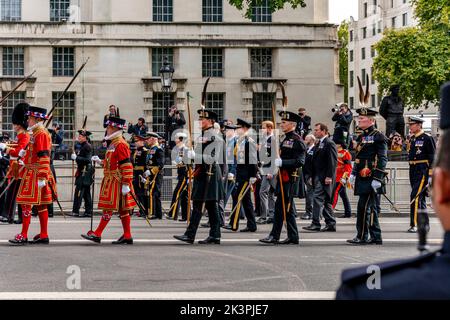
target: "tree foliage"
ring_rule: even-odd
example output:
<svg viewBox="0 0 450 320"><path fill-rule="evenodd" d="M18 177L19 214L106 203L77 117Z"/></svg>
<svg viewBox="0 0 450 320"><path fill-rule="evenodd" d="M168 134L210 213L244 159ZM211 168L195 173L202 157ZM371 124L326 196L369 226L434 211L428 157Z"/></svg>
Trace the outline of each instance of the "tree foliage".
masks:
<svg viewBox="0 0 450 320"><path fill-rule="evenodd" d="M348 101L348 53L349 31L349 22L344 20L340 25L338 29L338 39L340 43L339 56L339 66L340 84L344 86L344 101Z"/></svg>
<svg viewBox="0 0 450 320"><path fill-rule="evenodd" d="M400 84L402 97L409 108L419 108L425 104L426 108L431 103L439 106L439 89L444 82L450 80L450 39L448 19L450 4L449 0L410 0L416 6L415 12L419 22L419 26L396 30L386 29L383 38L374 46L378 53L374 63L374 78L378 81L379 95L386 94L393 84Z"/></svg>
<svg viewBox="0 0 450 320"><path fill-rule="evenodd" d="M264 0L228 0L231 5L235 6L238 10L242 11L246 6L245 17L250 19L252 15L252 11L253 7L258 6L264 3ZM297 8L298 6L302 7L306 7L305 0L268 0L269 6L272 12L283 9L286 4L290 4L293 9Z"/></svg>

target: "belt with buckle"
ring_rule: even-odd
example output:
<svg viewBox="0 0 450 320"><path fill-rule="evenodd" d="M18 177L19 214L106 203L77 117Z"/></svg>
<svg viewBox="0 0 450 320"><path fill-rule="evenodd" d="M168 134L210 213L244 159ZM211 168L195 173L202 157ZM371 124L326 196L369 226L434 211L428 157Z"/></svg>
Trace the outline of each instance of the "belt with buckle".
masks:
<svg viewBox="0 0 450 320"><path fill-rule="evenodd" d="M423 164L427 164L428 166L429 162L428 160L417 160L415 161L409 161L409 164L412 165Z"/></svg>

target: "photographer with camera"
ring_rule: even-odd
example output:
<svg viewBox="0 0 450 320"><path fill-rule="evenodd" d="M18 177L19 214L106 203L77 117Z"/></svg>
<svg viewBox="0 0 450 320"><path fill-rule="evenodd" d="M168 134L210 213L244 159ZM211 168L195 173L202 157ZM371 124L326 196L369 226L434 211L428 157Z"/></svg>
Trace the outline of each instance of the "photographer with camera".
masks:
<svg viewBox="0 0 450 320"><path fill-rule="evenodd" d="M302 137L303 141L307 135L311 132L311 117L307 115L306 114L306 109L302 107L298 109L298 110L300 118L296 128L296 132Z"/></svg>
<svg viewBox="0 0 450 320"><path fill-rule="evenodd" d="M175 145L175 142L171 140L172 133L177 130L183 129L183 127L186 123L185 119L183 115L177 108L174 104L169 110L168 113L168 117L166 123L168 127L167 129L168 137L166 137L166 141L169 141L169 146L171 150Z"/></svg>
<svg viewBox="0 0 450 320"><path fill-rule="evenodd" d="M353 120L353 116L351 111L349 109L348 105L345 103L338 103L340 104L336 104L334 108L331 109L334 114L331 121L335 122L335 129L334 127L335 134L343 135L345 139L346 143L348 143L348 136L350 128L350 126Z"/></svg>
<svg viewBox="0 0 450 320"><path fill-rule="evenodd" d="M141 117L138 119L138 123L134 125L130 122L129 121L128 128L128 133L133 135L134 136L145 136L148 130L148 128L145 124L145 119Z"/></svg>

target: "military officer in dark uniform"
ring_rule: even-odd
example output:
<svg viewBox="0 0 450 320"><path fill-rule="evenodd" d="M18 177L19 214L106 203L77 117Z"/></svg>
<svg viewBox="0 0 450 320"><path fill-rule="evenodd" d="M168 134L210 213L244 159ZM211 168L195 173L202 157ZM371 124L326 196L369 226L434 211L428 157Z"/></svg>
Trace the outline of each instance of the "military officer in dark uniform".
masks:
<svg viewBox="0 0 450 320"><path fill-rule="evenodd" d="M77 163L77 171L75 175L75 191L72 216L77 217L91 217L93 212L93 204L90 187L94 181L93 178L93 166L91 160L93 153L92 145L88 142L88 138L92 133L84 129L78 131L78 141L80 144L80 149L71 155L71 159ZM83 216L79 212L81 205L83 199L85 203L85 212Z"/></svg>
<svg viewBox="0 0 450 320"><path fill-rule="evenodd" d="M380 273L380 288L369 288L368 283L373 283L373 272L368 272L368 266L364 266L353 269L344 270L342 274L342 283L337 292L336 299L356 299L367 300L371 299L398 300L450 299L450 183L450 158L448 150L450 149L450 81L441 89L441 112L440 125L442 132L439 149L433 172L432 191L433 206L445 232L443 244L440 250L433 252L422 251L427 248L425 239L426 229L420 218L419 227L420 242L418 247L423 254L414 258L386 262L377 264Z"/></svg>
<svg viewBox="0 0 450 320"><path fill-rule="evenodd" d="M379 211L376 208L376 195L385 193L385 170L387 162L387 138L379 131L375 127L375 118L377 111L364 107L356 110L359 115L358 120L358 127L364 131L356 138L357 145L353 170L349 180L354 187L354 194L359 197L357 208L357 234L355 238L347 241L348 243L357 245L374 244L382 245L381 229L378 220ZM367 238L370 232L370 240Z"/></svg>
<svg viewBox="0 0 450 320"><path fill-rule="evenodd" d="M133 185L135 193L137 199L143 206L146 212L140 212L140 216L146 217L148 212L149 205L149 201L148 196L146 196L146 180L144 176L144 172L146 171L146 165L148 149L144 146L147 139L147 134L143 135L138 135L134 136L135 144L135 149L132 154L131 158L133 166Z"/></svg>
<svg viewBox="0 0 450 320"><path fill-rule="evenodd" d="M431 184L432 166L436 149L435 142L433 138L422 130L423 119L416 117L408 117L408 122L412 138L410 143L409 158L409 163L410 167L409 174L412 191L411 190L410 221L410 228L408 232L413 233L417 232L417 221L418 211L421 210L425 212L426 224L429 228L428 217L426 211L427 207L426 202L426 189Z"/></svg>
<svg viewBox="0 0 450 320"><path fill-rule="evenodd" d="M251 124L243 120L238 118L236 123L238 138L234 151L237 161L235 181L235 186L232 193L233 201L233 211L229 219L229 224L223 227L230 230L237 231L239 227L239 217L242 206L247 220L247 227L241 230L241 232L255 232L257 228L251 196L250 188L256 181L256 175L258 171L257 162L256 142L249 136L249 129L251 128Z"/></svg>
<svg viewBox="0 0 450 320"><path fill-rule="evenodd" d="M147 136L147 141L149 148L147 155L146 166L147 170L144 172L144 176L147 180L147 187L149 191L149 206L148 213L149 219L162 219L161 193L163 181L164 155L164 151L159 144L158 139L162 138L156 133L150 132Z"/></svg>
<svg viewBox="0 0 450 320"><path fill-rule="evenodd" d="M186 147L184 142L187 137L186 133L180 132L175 134L175 146L172 150L172 162L177 168L177 184L174 190L170 209L168 214L165 218L170 219L177 220L178 213L181 206L181 217L178 221L187 221L188 199L188 195L187 186L189 182L188 179L188 169L187 164L189 163L189 159L187 157L188 148Z"/></svg>
<svg viewBox="0 0 450 320"><path fill-rule="evenodd" d="M286 111L280 113L282 121L280 126L285 136L280 146L279 158L277 158L273 161L275 166L279 168L277 190L277 199L275 205L274 222L272 230L269 236L259 241L264 243L275 244L299 244L299 237L293 205L293 192L294 186L297 182L299 169L305 164L306 148L299 134L294 131L300 118L297 114ZM283 224L284 217L286 218L287 233L287 237L284 241L279 241L280 236ZM276 152L274 152L272 158L277 157Z"/></svg>
<svg viewBox="0 0 450 320"><path fill-rule="evenodd" d="M192 196L193 204L193 211L186 232L180 236L174 236L175 239L192 244L194 241L204 207L208 211L208 215L210 226L209 236L204 240L199 242L199 244L220 244L220 222L218 208L218 203L224 196L224 186L222 180L222 174L218 161L223 158L222 154L224 145L222 139L214 130L214 124L217 120L217 114L211 110L205 109L198 110L202 133L195 141L195 151L190 149L187 156L191 159L195 159L195 168L194 172Z"/></svg>

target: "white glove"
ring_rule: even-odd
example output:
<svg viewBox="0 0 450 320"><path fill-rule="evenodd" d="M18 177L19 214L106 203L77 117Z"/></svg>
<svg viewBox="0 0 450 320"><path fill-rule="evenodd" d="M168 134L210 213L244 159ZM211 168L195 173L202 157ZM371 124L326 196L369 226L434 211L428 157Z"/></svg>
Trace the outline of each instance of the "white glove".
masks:
<svg viewBox="0 0 450 320"><path fill-rule="evenodd" d="M96 156L92 156L91 161L93 161L100 164L102 163L102 161L99 157L95 155Z"/></svg>
<svg viewBox="0 0 450 320"><path fill-rule="evenodd" d="M232 173L228 173L228 180L233 180L234 178L234 174Z"/></svg>
<svg viewBox="0 0 450 320"><path fill-rule="evenodd" d="M25 156L26 152L24 149L21 149L18 154L19 157L22 158Z"/></svg>
<svg viewBox="0 0 450 320"><path fill-rule="evenodd" d="M140 179L141 183L144 183L144 185L147 181L144 177L140 176Z"/></svg>
<svg viewBox="0 0 450 320"><path fill-rule="evenodd" d="M381 188L382 186L381 182L377 181L378 180L373 180L371 184L372 187L375 192L377 192L377 189Z"/></svg>
<svg viewBox="0 0 450 320"><path fill-rule="evenodd" d="M2 151L6 149L6 147L7 147L5 143L0 143L0 150L2 150Z"/></svg>
<svg viewBox="0 0 450 320"><path fill-rule="evenodd" d="M350 175L349 180L350 184L353 186L354 186L356 178L354 175Z"/></svg>
<svg viewBox="0 0 450 320"><path fill-rule="evenodd" d="M342 178L340 181L341 184L345 186L346 184L346 179Z"/></svg>
<svg viewBox="0 0 450 320"><path fill-rule="evenodd" d="M196 155L194 150L192 149L190 149L189 151L188 149L187 156L189 159L195 159L195 155Z"/></svg>
<svg viewBox="0 0 450 320"><path fill-rule="evenodd" d="M122 195L124 195L128 194L131 190L129 186L127 185L122 185Z"/></svg>
<svg viewBox="0 0 450 320"><path fill-rule="evenodd" d="M249 184L254 184L257 180L257 178L255 177L251 177L249 181L251 183Z"/></svg>
<svg viewBox="0 0 450 320"><path fill-rule="evenodd" d="M144 177L146 178L150 176L151 174L150 170L146 170L144 173Z"/></svg>
<svg viewBox="0 0 450 320"><path fill-rule="evenodd" d="M20 166L24 166L24 162L21 160L19 160L18 163Z"/></svg>
<svg viewBox="0 0 450 320"><path fill-rule="evenodd" d="M281 167L282 165L282 159L280 158L276 158L278 159L275 159L274 163L276 167Z"/></svg>
<svg viewBox="0 0 450 320"><path fill-rule="evenodd" d="M71 156L71 160L75 161L77 157L78 156L74 153L72 153Z"/></svg>
<svg viewBox="0 0 450 320"><path fill-rule="evenodd" d="M432 184L432 176L429 176L428 181L428 186L431 186Z"/></svg>
<svg viewBox="0 0 450 320"><path fill-rule="evenodd" d="M38 188L42 188L46 186L46 181L44 180L38 180Z"/></svg>

